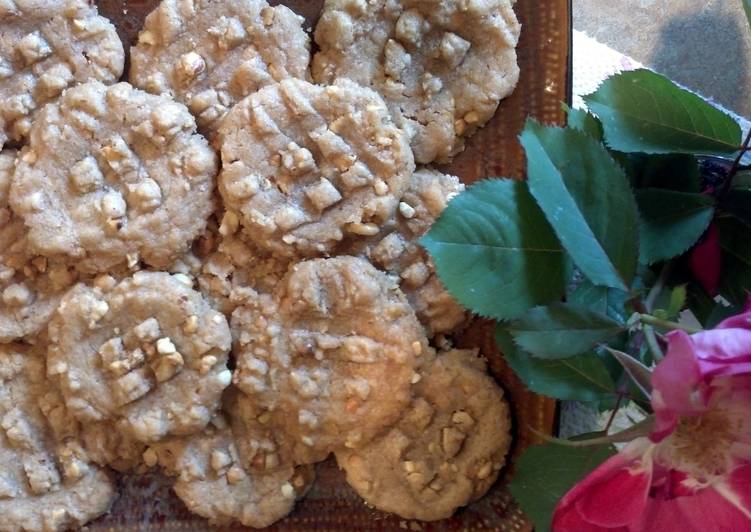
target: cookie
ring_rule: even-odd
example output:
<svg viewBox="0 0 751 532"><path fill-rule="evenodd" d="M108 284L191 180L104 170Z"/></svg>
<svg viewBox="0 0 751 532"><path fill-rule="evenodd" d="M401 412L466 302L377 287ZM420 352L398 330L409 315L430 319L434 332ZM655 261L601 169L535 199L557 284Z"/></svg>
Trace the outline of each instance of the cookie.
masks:
<svg viewBox="0 0 751 532"><path fill-rule="evenodd" d="M114 27L106 18L98 15L96 7L85 0L6 0L0 6L0 147L8 140L19 142L27 138L34 116L47 103L58 97L66 87L92 80L98 80L105 83L114 83L123 72L124 50Z"/></svg>
<svg viewBox="0 0 751 532"><path fill-rule="evenodd" d="M297 257L321 256L333 250L346 234L373 235L393 213L414 169L413 157L405 134L393 124L383 100L375 92L345 80L324 88L301 80L289 79L260 90L238 103L222 122L219 134L223 167L219 180L219 189L230 217L234 215L245 239L278 256Z"/></svg>
<svg viewBox="0 0 751 532"><path fill-rule="evenodd" d="M272 463L268 457L264 462L257 459L259 440L255 433L248 433L243 418L248 415L248 400L235 393L230 395L226 408L229 418L219 415L204 432L198 435L173 439L154 445L145 454L147 461L159 463L169 474L178 476L173 489L190 511L209 519L211 524L221 526L237 523L256 528L266 527L285 516L293 509L295 502L306 494L314 479L313 466L294 467L290 461ZM279 455L266 454L267 457ZM252 451L252 456L245 452Z"/></svg>
<svg viewBox="0 0 751 532"><path fill-rule="evenodd" d="M402 198L396 213L375 237L349 241L342 247L342 253L366 256L374 265L399 277L400 287L407 296L419 319L431 335L453 332L467 321L467 312L446 290L435 272L435 267L429 255L418 243L419 238L425 234L440 215L450 200L464 189L457 177L443 174L434 170L422 169L413 174L409 187Z"/></svg>
<svg viewBox="0 0 751 532"><path fill-rule="evenodd" d="M234 104L262 87L289 77L307 79L310 56L309 37L302 27L304 20L285 6L270 7L265 0L231 0L219 2L210 0L165 0L147 17L137 43L131 50L130 80L132 84L155 94L168 94L186 105L196 117L200 130L212 137L222 118Z"/></svg>
<svg viewBox="0 0 751 532"><path fill-rule="evenodd" d="M141 271L110 288L79 284L65 295L50 325L50 345L48 351L48 372L59 380L66 405L81 422L108 422L139 441L152 442L167 436L187 434L200 430L207 424L218 408L222 392L231 382L231 374L226 366L231 340L226 318L210 308L201 295L187 286L179 275Z"/></svg>
<svg viewBox="0 0 751 532"><path fill-rule="evenodd" d="M237 308L232 315L231 325L233 329L237 367L234 379L239 388L249 396L264 417L291 442L293 460L297 463L310 463L322 460L333 450L342 446L358 447L368 441L385 427L397 420L402 410L408 403L418 361L428 350L425 334L408 303L394 282L363 259L352 257L326 258L294 264L271 296L262 294L255 300Z"/></svg>
<svg viewBox="0 0 751 532"><path fill-rule="evenodd" d="M6 532L67 530L81 526L107 511L115 497L114 484L105 472L89 463L85 453L74 440L63 441L56 437L37 402L47 389L44 358L39 352L17 344L0 345L0 530Z"/></svg>
<svg viewBox="0 0 751 532"><path fill-rule="evenodd" d="M509 410L502 391L486 372L485 364L474 352L455 350L438 356L415 387L412 403L399 422L382 436L360 449L340 449L336 451L337 463L345 471L348 483L370 504L381 510L395 513L404 518L431 521L450 517L456 509L482 496L494 482L505 461L511 440Z"/></svg>
<svg viewBox="0 0 751 532"><path fill-rule="evenodd" d="M339 78L347 78L378 91L388 103L399 125L410 134L416 161L420 163L446 162L463 149L464 140L492 117L500 101L514 90L519 74L515 49L518 41L520 26L513 11L511 0L460 0L447 2L442 0L327 0L314 34L320 49L313 59L312 74L317 83L330 83Z"/></svg>
<svg viewBox="0 0 751 532"><path fill-rule="evenodd" d="M8 198L10 182L15 166L16 151L5 150L0 153L0 343L5 343L26 337L35 336L46 327L63 294L74 284L77 276L76 272L66 264L29 253L26 244L26 230L22 221L9 209Z"/></svg>
<svg viewBox="0 0 751 532"><path fill-rule="evenodd" d="M96 81L66 90L57 102L46 106L38 115L31 129L29 144L20 154L10 190L10 204L29 229L28 246L34 253L75 263L81 270L89 272L106 271L119 264L135 265L141 259L153 267L166 267L187 250L192 240L201 233L213 208L212 194L217 167L216 155L204 138L195 133L195 121L186 108L166 97L151 95L122 82L108 87Z"/></svg>
<svg viewBox="0 0 751 532"><path fill-rule="evenodd" d="M237 307L257 297L258 293L271 293L287 271L291 261L283 257L277 257L267 252L262 252L233 234L220 239L217 249L206 258L197 277L199 288L202 294L211 302L212 306L229 316Z"/></svg>

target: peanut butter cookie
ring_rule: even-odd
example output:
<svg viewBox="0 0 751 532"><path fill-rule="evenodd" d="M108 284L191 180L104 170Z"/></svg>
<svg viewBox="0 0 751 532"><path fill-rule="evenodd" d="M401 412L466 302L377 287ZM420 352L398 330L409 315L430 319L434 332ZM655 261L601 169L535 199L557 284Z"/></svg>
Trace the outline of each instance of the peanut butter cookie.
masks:
<svg viewBox="0 0 751 532"><path fill-rule="evenodd" d="M0 345L0 529L4 532L38 531L51 532L77 528L107 511L115 497L114 484L104 471L89 463L86 453L74 439L61 440L55 433L37 402L47 390L44 354L17 344Z"/></svg>
<svg viewBox="0 0 751 532"><path fill-rule="evenodd" d="M147 17L136 46L131 49L130 81L135 85L155 94L169 94L186 105L196 117L200 130L211 137L225 113L238 101L262 87L289 77L306 79L310 56L308 35L302 28L303 19L285 6L270 7L265 0L163 0L159 6Z"/></svg>
<svg viewBox="0 0 751 532"><path fill-rule="evenodd" d="M443 174L434 170L422 169L413 174L409 187L402 198L396 213L375 237L364 239L353 239L345 243L341 249L342 253L365 256L376 266L399 277L400 287L407 296L419 319L431 335L452 332L467 320L467 312L445 289L435 272L433 261L418 243L418 239L425 234L440 215L450 200L464 189L457 177Z"/></svg>
<svg viewBox="0 0 751 532"><path fill-rule="evenodd" d="M515 50L519 36L520 26L513 11L511 0L372 0L326 0L324 10L315 32L315 38L320 48L313 61L312 74L317 83L330 83L339 78L347 78L378 91L388 103L399 125L410 134L416 161L420 163L445 162L463 149L465 138L473 133L493 116L500 100L509 95L516 86L519 73Z"/></svg>
<svg viewBox="0 0 751 532"><path fill-rule="evenodd" d="M75 270L66 264L29 253L26 243L26 230L22 221L9 209L8 198L10 182L15 166L16 151L5 150L0 153L0 343L9 342L25 337L33 336L45 329L60 299L67 289L73 285L77 276Z"/></svg>
<svg viewBox="0 0 751 532"><path fill-rule="evenodd" d="M166 267L187 250L192 240L201 233L213 208L212 195L218 158L205 139L195 133L195 121L186 108L166 97L150 95L123 82L109 87L96 81L66 90L57 102L46 106L38 115L31 130L29 145L20 153L10 192L11 206L29 228L28 244L31 251L48 257L75 261L80 269L91 272L106 271L119 264L136 264L140 258L153 267Z"/></svg>
<svg viewBox="0 0 751 532"><path fill-rule="evenodd" d="M279 255L303 257L320 256L332 251L346 234L373 235L393 213L414 169L413 157L405 134L394 125L383 101L375 92L345 80L325 88L300 80L289 79L264 88L238 103L225 118L220 129L220 138L223 169L219 179L219 187L228 212L236 216L245 238L262 248Z"/></svg>
<svg viewBox="0 0 751 532"><path fill-rule="evenodd" d="M64 297L50 325L50 346L48 350L48 372L59 379L66 406L82 423L107 421L142 442L154 442L166 436L188 434L202 429L218 409L222 392L231 382L231 374L226 365L231 341L228 325L224 316L210 308L201 295L184 284L179 277L159 272L138 272L110 289L79 284Z"/></svg>
<svg viewBox="0 0 751 532"><path fill-rule="evenodd" d="M256 414L248 399L230 390L225 405L227 416L218 415L202 434L181 438L177 438L156 444L144 453L147 463L157 461L169 474L178 476L173 489L190 511L207 518L214 525L227 525L237 523L256 528L266 527L285 516L293 509L295 502L306 494L314 479L314 468L310 466L295 467L287 457L280 461L278 449L267 436L263 436L254 429L261 426L255 419ZM247 422L253 423L250 433Z"/></svg>
<svg viewBox="0 0 751 532"><path fill-rule="evenodd" d="M297 463L310 463L324 459L331 451L342 446L357 447L366 443L385 427L397 420L410 398L411 383L417 378L416 369L419 359L428 356L427 338L406 299L394 282L363 259L351 256L307 261L293 265L272 296L262 294L255 300L236 309L231 320L236 347L237 367L235 382L251 399L270 425L283 434L292 443L292 458Z"/></svg>
<svg viewBox="0 0 751 532"><path fill-rule="evenodd" d="M511 440L509 410L502 391L486 372L485 364L474 352L455 350L438 356L416 385L411 405L397 424L382 436L360 449L340 449L336 451L337 462L346 473L348 483L369 503L381 510L395 513L405 518L429 521L450 517L456 509L484 495L493 483L505 461Z"/></svg>
<svg viewBox="0 0 751 532"><path fill-rule="evenodd" d="M201 293L211 302L212 306L228 316L239 306L257 297L259 292L270 294L287 271L291 261L284 257L278 257L260 250L234 235L230 234L220 238L217 250L206 258L202 265L202 269L197 278ZM220 230L226 228L226 223L222 223Z"/></svg>
<svg viewBox="0 0 751 532"><path fill-rule="evenodd" d="M19 141L28 137L34 115L48 102L58 97L66 87L92 80L114 83L123 73L124 51L114 26L105 18L98 15L96 7L86 0L5 0L0 5L0 147L8 140Z"/></svg>

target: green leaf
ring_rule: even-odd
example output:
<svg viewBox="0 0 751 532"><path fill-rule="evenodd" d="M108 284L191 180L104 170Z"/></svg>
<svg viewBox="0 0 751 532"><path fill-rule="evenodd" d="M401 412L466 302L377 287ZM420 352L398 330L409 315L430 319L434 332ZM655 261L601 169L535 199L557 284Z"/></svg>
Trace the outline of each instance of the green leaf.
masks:
<svg viewBox="0 0 751 532"><path fill-rule="evenodd" d="M652 374L652 370L635 358L624 352L618 350L607 348L610 353L622 366L633 382L646 397L650 397L652 390L652 384L651 380Z"/></svg>
<svg viewBox="0 0 751 532"><path fill-rule="evenodd" d="M701 172L698 160L695 156L685 154L651 155L639 153L622 154L622 164L628 175L632 184L636 188L653 188L668 189L686 192L701 192L700 184Z"/></svg>
<svg viewBox="0 0 751 532"><path fill-rule="evenodd" d="M506 361L526 386L533 392L557 399L599 403L605 401L612 402L617 395L616 386L602 360L594 352L558 360L546 360L533 357L517 348L509 332L499 325L496 329L495 341Z"/></svg>
<svg viewBox="0 0 751 532"><path fill-rule="evenodd" d="M749 25L751 25L751 0L741 0L743 1L743 5Z"/></svg>
<svg viewBox="0 0 751 532"><path fill-rule="evenodd" d="M731 188L723 204L724 209L739 219L750 225L751 225L751 171L744 171L736 174Z"/></svg>
<svg viewBox="0 0 751 532"><path fill-rule="evenodd" d="M640 259L645 265L667 260L684 253L696 243L709 225L714 214L714 201L711 196L700 194L679 192L660 189L647 189L637 191L637 199L641 215L640 236Z"/></svg>
<svg viewBox="0 0 751 532"><path fill-rule="evenodd" d="M514 318L533 306L560 299L564 291L563 252L551 228L528 191L525 183L506 179L493 179L479 182L451 201L440 217L420 242L433 257L438 275L448 290L461 304L480 315L500 319Z"/></svg>
<svg viewBox="0 0 751 532"><path fill-rule="evenodd" d="M617 74L604 81L595 93L584 97L588 107L602 121L607 145L614 149L622 152L706 154L711 155L729 155L738 151L741 144L741 130L739 125L729 116L689 91L682 89L665 77L648 70L637 70Z"/></svg>
<svg viewBox="0 0 751 532"><path fill-rule="evenodd" d="M573 109L564 104L564 109L567 113L567 124L569 128L575 129L580 131L599 141L603 141L603 132L602 125L599 120L595 116L583 109Z"/></svg>
<svg viewBox="0 0 751 532"><path fill-rule="evenodd" d="M602 145L583 133L574 130L545 127L532 120L528 120L521 138L528 160L528 181L530 190L545 214L564 247L583 274L595 284L628 290L636 269L638 250L638 219L635 200L623 171Z"/></svg>
<svg viewBox="0 0 751 532"><path fill-rule="evenodd" d="M509 485L509 490L524 511L534 523L536 532L546 532L550 530L553 513L558 502L573 486L603 462L617 453L615 447L609 444L583 447L572 447L549 443L529 447L517 462L515 474Z"/></svg>
<svg viewBox="0 0 751 532"><path fill-rule="evenodd" d="M593 285L592 283L585 279L578 285L574 291L568 294L567 299L568 302L576 305L583 306L612 318L620 323L625 323L628 317L625 305L629 297L628 293L617 289Z"/></svg>
<svg viewBox="0 0 751 532"><path fill-rule="evenodd" d="M536 307L531 309L515 321L505 326L518 346L538 358L551 359L567 358L587 351L599 344L625 330L624 326L606 315L569 303L554 303L546 307Z"/></svg>
<svg viewBox="0 0 751 532"><path fill-rule="evenodd" d="M735 306L744 304L748 300L751 289L751 237L751 227L738 220L731 218L725 218L718 221L720 236L720 241L723 252L722 259L722 272L719 293Z"/></svg>

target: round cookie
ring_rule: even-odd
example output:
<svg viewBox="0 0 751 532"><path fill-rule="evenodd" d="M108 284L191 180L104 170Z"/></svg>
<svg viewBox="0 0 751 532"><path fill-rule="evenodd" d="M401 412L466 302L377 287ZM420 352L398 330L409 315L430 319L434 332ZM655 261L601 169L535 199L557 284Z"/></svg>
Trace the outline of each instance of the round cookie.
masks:
<svg viewBox="0 0 751 532"><path fill-rule="evenodd" d="M423 330L406 300L393 281L364 260L352 256L307 261L293 265L272 296L262 294L255 300L235 309L231 319L237 363L234 381L253 401L264 417L291 442L293 459L297 463L310 463L322 460L333 450L342 446L356 447L367 442L381 430L396 420L409 401L411 385L419 359L427 356L427 341Z"/></svg>
<svg viewBox="0 0 751 532"><path fill-rule="evenodd" d="M197 279L201 293L211 302L212 306L228 316L239 306L257 297L258 293L271 293L287 271L290 261L282 257L277 257L266 252L261 252L233 234L220 238L217 250L206 258Z"/></svg>
<svg viewBox="0 0 751 532"><path fill-rule="evenodd" d="M137 44L131 50L130 80L134 85L156 94L168 94L186 105L196 117L200 129L211 137L226 112L244 97L271 83L290 77L307 79L310 56L309 37L302 27L303 19L285 6L270 7L265 0L229 0L220 2L212 0L164 0L146 19Z"/></svg>
<svg viewBox="0 0 751 532"><path fill-rule="evenodd" d="M236 393L229 392L225 407L230 420L219 414L202 434L174 439L153 445L144 455L147 463L158 463L170 474L178 476L173 489L190 511L209 519L211 524L221 526L237 523L256 528L263 528L282 518L292 510L296 501L305 495L314 481L314 466L294 467L289 460L270 464L270 460L260 461L255 458L256 450L251 444L259 441L255 432L249 433L243 417L253 413L247 399ZM245 454L252 449L253 455Z"/></svg>
<svg viewBox="0 0 751 532"><path fill-rule="evenodd" d="M154 267L166 267L187 250L192 240L201 233L213 208L212 194L217 167L216 155L204 138L195 133L195 121L186 108L166 97L151 95L123 83L107 87L97 81L66 90L57 102L46 106L38 115L31 129L29 145L21 152L11 186L10 204L29 229L28 240L31 251L45 256L73 261L85 272L107 271L118 264L136 265L140 258Z"/></svg>
<svg viewBox="0 0 751 532"><path fill-rule="evenodd" d="M114 83L123 72L124 50L114 27L106 18L98 15L96 7L85 0L8 0L0 3L0 147L8 140L20 141L28 136L34 114L46 103L55 99L66 87L92 80Z"/></svg>
<svg viewBox="0 0 751 532"><path fill-rule="evenodd" d="M372 0L326 0L324 10L315 32L315 39L320 48L313 61L312 74L317 83L330 83L339 78L347 78L378 91L388 103L399 124L411 137L416 161L420 163L445 162L464 148L464 138L472 134L493 116L500 100L509 95L515 87L519 76L515 48L518 41L520 26L513 11L511 0Z"/></svg>
<svg viewBox="0 0 751 532"><path fill-rule="evenodd" d="M62 440L57 437L37 403L47 388L44 359L39 353L17 344L0 345L0 529L5 532L38 531L50 532L77 528L107 511L116 495L113 483L105 472L89 464L85 453L74 440Z"/></svg>
<svg viewBox="0 0 751 532"><path fill-rule="evenodd" d="M15 166L16 152L12 150L0 151L0 343L9 342L25 337L34 336L46 327L63 294L76 281L76 272L67 265L28 253L26 243L26 230L22 221L12 213L7 202L11 179Z"/></svg>
<svg viewBox="0 0 751 532"><path fill-rule="evenodd" d="M244 237L261 248L278 255L311 257L327 254L348 234L372 235L378 232L380 224L392 215L414 169L413 157L405 134L393 124L383 100L375 92L345 80L325 88L300 80L289 79L264 88L239 102L223 121L219 133L223 166L219 181L219 189L230 216L235 216Z"/></svg>
<svg viewBox="0 0 751 532"><path fill-rule="evenodd" d="M336 450L338 465L345 470L348 483L370 504L381 510L395 513L404 518L431 521L450 517L456 509L484 495L494 482L503 464L511 442L509 410L502 391L486 372L485 364L474 352L455 350L438 356L422 375L422 379L415 387L412 403L399 422L386 433L363 448Z"/></svg>
<svg viewBox="0 0 751 532"><path fill-rule="evenodd" d="M58 377L66 404L76 418L84 422L105 422L143 442L157 441L165 436L189 434L205 427L219 406L222 392L231 382L231 374L226 366L231 340L227 322L223 315L211 309L201 295L187 286L179 275L141 271L111 287L95 287L79 284L64 297L50 325L50 345L48 351L48 372Z"/></svg>
<svg viewBox="0 0 751 532"><path fill-rule="evenodd" d="M395 214L377 236L366 239L357 239L346 243L340 252L365 256L375 265L399 277L400 287L407 296L419 319L431 335L452 332L467 321L467 312L446 290L436 274L433 262L428 254L417 242L427 232L452 198L465 189L456 177L428 169L422 169L415 172Z"/></svg>

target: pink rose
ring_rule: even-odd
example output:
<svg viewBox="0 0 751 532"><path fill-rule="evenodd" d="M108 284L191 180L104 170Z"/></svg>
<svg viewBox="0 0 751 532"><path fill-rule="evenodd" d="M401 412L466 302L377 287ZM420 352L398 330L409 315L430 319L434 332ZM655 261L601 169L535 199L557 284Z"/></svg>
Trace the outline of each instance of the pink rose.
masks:
<svg viewBox="0 0 751 532"><path fill-rule="evenodd" d="M668 334L668 351L664 360L656 367L652 376L652 404L655 414L655 424L650 436L635 439L616 455L602 464L565 495L556 507L552 530L559 532L619 531L626 532L646 531L719 532L751 531L751 310L722 322L716 329L690 335L678 330Z"/></svg>

